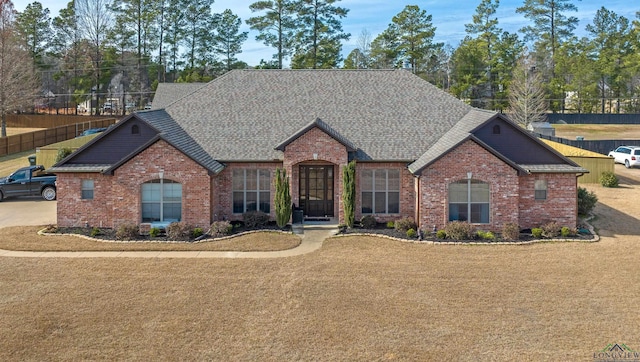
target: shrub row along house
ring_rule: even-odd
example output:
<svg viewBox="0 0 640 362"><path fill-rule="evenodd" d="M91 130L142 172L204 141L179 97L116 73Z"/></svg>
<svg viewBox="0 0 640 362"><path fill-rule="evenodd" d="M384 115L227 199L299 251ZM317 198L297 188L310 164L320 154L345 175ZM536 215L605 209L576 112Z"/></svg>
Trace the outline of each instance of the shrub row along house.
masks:
<svg viewBox="0 0 640 362"><path fill-rule="evenodd" d="M468 221L486 230L499 230L508 222L527 229L552 221L574 228L577 222L577 177L588 171L558 153L501 114L475 109L405 70L234 70L204 85L160 85L152 110L132 114L50 169L58 175L58 226L90 226L112 227L134 223L148 229L150 223L167 223L180 220L192 225L206 226L217 220L239 220L246 211L260 210L274 217L275 171L282 167L290 177L292 202L308 217L332 217L344 222L341 197L343 168L351 159L356 161L356 219L369 214L381 222L412 216L422 229L442 228L451 220Z"/></svg>

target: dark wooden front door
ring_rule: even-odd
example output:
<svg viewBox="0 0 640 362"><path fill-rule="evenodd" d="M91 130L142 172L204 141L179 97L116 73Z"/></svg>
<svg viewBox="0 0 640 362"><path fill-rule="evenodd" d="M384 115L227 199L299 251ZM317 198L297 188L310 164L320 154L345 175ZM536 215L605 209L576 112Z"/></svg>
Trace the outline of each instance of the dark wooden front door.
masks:
<svg viewBox="0 0 640 362"><path fill-rule="evenodd" d="M334 166L324 166L300 166L299 188L300 196L300 206L304 211L304 215L311 217L334 217L334 200L333 196L334 192Z"/></svg>

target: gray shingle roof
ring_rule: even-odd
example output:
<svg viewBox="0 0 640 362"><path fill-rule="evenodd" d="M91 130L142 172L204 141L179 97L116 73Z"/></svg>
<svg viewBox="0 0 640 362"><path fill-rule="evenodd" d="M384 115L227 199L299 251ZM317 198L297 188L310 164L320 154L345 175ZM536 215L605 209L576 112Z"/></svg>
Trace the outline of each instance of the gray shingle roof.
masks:
<svg viewBox="0 0 640 362"><path fill-rule="evenodd" d="M331 129L358 148L357 157L362 160L413 161L419 157L473 108L405 70L234 70L216 79L180 101L167 106L165 111L212 157L220 161L269 161L283 158L282 152L274 149L289 137L319 118Z"/></svg>
<svg viewBox="0 0 640 362"><path fill-rule="evenodd" d="M162 109L174 102L178 101L183 98L203 87L207 83L159 83L152 102L152 110Z"/></svg>
<svg viewBox="0 0 640 362"><path fill-rule="evenodd" d="M137 117L146 122L155 128L160 132L160 137L165 140L203 166L212 172L216 173L221 171L225 167L210 155L177 123L163 110L151 110L153 111L140 112L136 114Z"/></svg>

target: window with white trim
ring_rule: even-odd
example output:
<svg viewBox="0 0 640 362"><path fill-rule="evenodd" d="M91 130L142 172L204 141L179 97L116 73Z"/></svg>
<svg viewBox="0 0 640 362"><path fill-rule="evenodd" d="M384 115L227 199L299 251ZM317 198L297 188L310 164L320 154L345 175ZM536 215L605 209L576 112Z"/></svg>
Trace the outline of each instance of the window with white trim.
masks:
<svg viewBox="0 0 640 362"><path fill-rule="evenodd" d="M361 197L361 210L362 214L395 214L399 213L400 177L400 171L392 169L377 169L375 170L362 170L360 179Z"/></svg>
<svg viewBox="0 0 640 362"><path fill-rule="evenodd" d="M90 200L94 198L94 180L90 179L84 179L82 180L81 189L81 199L85 199Z"/></svg>
<svg viewBox="0 0 640 362"><path fill-rule="evenodd" d="M176 222L181 221L182 191L182 186L180 183L166 179L156 179L143 184L141 189L142 209L142 222Z"/></svg>
<svg viewBox="0 0 640 362"><path fill-rule="evenodd" d="M547 188L548 190L547 181L545 180L535 180L534 186L535 192L534 190L536 200L546 200L547 198Z"/></svg>
<svg viewBox="0 0 640 362"><path fill-rule="evenodd" d="M270 213L270 193L271 177L269 169L234 169L232 174L233 204L233 213L238 214L244 213L250 211L261 211L266 213Z"/></svg>
<svg viewBox="0 0 640 362"><path fill-rule="evenodd" d="M489 205L490 195L490 189L489 184L478 180L469 179L462 180L449 184L449 221L466 221L472 223L485 224L489 223L490 203Z"/></svg>

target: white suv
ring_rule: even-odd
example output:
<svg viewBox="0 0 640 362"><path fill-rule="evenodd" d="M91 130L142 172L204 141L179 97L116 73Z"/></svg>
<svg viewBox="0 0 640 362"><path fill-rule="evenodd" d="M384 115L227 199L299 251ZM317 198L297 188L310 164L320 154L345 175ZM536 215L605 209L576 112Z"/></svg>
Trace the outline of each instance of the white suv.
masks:
<svg viewBox="0 0 640 362"><path fill-rule="evenodd" d="M608 156L614 158L614 162L624 164L626 168L628 168L640 165L640 147L636 146L621 146L610 152L609 152Z"/></svg>

